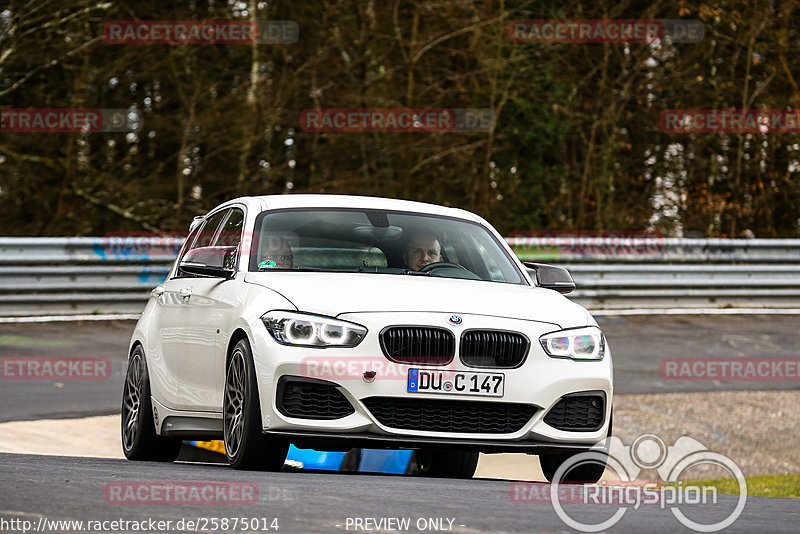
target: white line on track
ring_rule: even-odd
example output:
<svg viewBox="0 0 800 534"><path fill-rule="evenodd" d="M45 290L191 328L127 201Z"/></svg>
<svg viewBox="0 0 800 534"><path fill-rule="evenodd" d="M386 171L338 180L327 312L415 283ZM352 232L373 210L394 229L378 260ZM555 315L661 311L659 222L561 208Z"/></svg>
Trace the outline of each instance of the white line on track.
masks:
<svg viewBox="0 0 800 534"><path fill-rule="evenodd" d="M588 310L595 316L632 315L749 315L753 314L764 315L795 315L800 314L800 309L794 308L665 308L661 309L616 309Z"/></svg>
<svg viewBox="0 0 800 534"><path fill-rule="evenodd" d="M12 317L0 317L0 323L30 323L53 322L76 321L95 321L118 320L138 320L141 314L106 314L104 315L60 315L38 316Z"/></svg>

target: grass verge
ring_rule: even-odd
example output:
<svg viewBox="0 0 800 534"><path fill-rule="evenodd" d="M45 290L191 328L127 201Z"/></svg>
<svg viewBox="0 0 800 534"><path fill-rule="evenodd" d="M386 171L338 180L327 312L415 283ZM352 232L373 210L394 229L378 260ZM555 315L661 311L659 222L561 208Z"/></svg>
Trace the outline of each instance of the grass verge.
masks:
<svg viewBox="0 0 800 534"><path fill-rule="evenodd" d="M800 498L800 474L789 474L787 475L763 475L751 477L746 477L748 496L776 497L785 498ZM732 478L683 481L683 488L689 485L704 486L715 486L719 494L739 494L738 482ZM675 487L677 484L665 484L661 487Z"/></svg>

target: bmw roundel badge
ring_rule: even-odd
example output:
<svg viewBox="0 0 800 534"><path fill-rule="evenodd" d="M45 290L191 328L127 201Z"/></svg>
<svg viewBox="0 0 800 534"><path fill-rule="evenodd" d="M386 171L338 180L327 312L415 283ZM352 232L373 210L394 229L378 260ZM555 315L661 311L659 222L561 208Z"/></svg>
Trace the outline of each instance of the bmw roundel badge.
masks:
<svg viewBox="0 0 800 534"><path fill-rule="evenodd" d="M463 321L462 317L458 315L451 315L448 320L448 322L454 325L461 325Z"/></svg>

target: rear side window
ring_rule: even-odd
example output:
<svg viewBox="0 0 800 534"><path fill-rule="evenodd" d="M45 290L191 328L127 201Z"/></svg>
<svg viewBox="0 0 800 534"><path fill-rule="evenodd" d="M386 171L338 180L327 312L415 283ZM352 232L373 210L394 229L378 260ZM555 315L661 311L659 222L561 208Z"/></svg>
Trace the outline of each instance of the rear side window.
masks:
<svg viewBox="0 0 800 534"><path fill-rule="evenodd" d="M211 246L214 240L216 232L229 210L223 210L213 215L205 221L197 235L196 239L189 249Z"/></svg>
<svg viewBox="0 0 800 534"><path fill-rule="evenodd" d="M214 246L238 246L241 240L241 236L244 220L244 214L242 210L234 208L230 210L230 214L224 224L221 230L217 235L213 243Z"/></svg>

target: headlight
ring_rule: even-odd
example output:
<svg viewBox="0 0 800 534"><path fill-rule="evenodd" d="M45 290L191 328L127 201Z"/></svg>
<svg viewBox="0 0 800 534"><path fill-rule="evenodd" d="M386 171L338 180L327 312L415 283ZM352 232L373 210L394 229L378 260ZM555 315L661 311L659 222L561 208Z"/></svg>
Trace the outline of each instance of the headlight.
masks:
<svg viewBox="0 0 800 534"><path fill-rule="evenodd" d="M540 337L540 342L545 351L549 356L585 360L603 360L605 349L605 339L599 327L592 327L572 329L549 333Z"/></svg>
<svg viewBox="0 0 800 534"><path fill-rule="evenodd" d="M271 311L261 317L263 322L276 341L282 344L317 347L335 346L352 347L358 345L367 333L367 328L354 323L315 315L285 311Z"/></svg>

